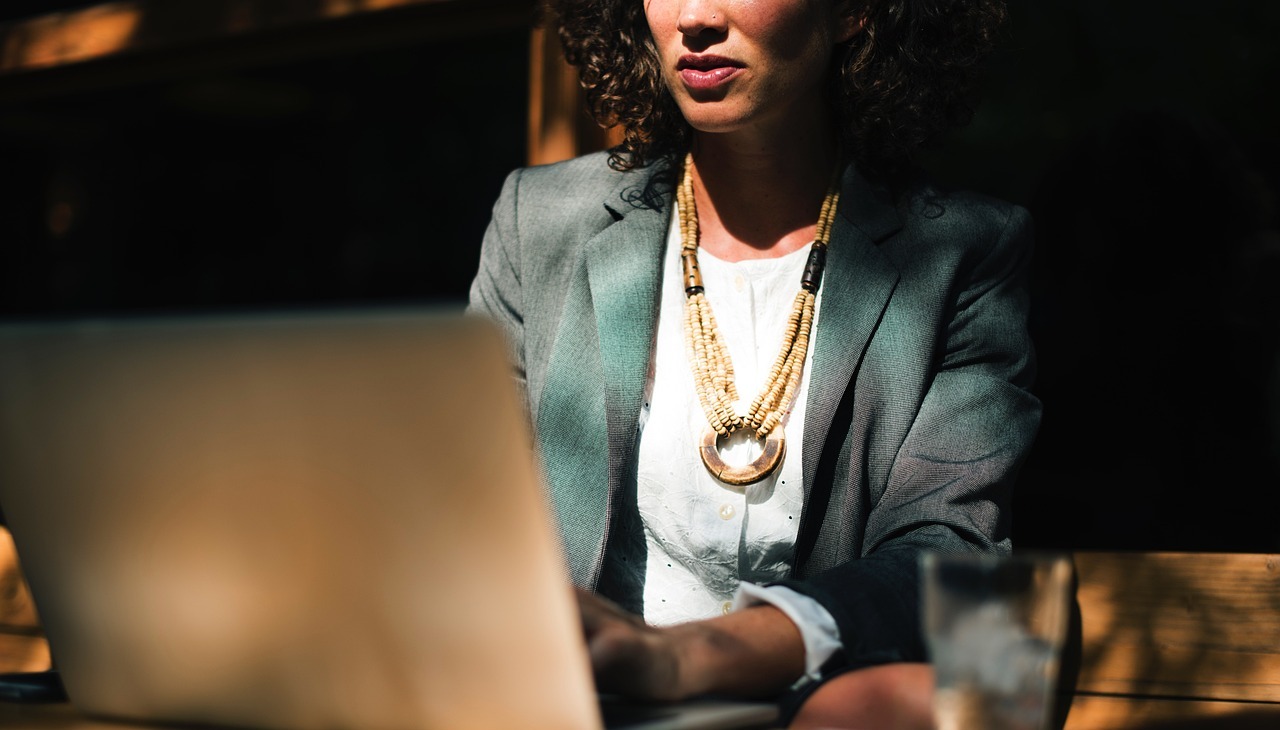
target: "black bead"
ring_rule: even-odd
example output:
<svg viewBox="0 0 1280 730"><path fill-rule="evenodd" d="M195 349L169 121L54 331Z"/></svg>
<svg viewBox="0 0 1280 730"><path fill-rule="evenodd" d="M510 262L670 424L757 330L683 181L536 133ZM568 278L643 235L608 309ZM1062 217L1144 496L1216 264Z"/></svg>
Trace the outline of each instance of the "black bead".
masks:
<svg viewBox="0 0 1280 730"><path fill-rule="evenodd" d="M801 287L811 292L816 292L820 285L823 271L825 266L826 246L814 246L811 250L807 261L801 283Z"/></svg>

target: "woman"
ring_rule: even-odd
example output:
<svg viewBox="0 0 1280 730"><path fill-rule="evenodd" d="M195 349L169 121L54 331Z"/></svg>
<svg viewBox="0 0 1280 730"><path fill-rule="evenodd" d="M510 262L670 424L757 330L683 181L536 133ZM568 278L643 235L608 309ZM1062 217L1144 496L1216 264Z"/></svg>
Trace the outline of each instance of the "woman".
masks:
<svg viewBox="0 0 1280 730"><path fill-rule="evenodd" d="M557 165L513 172L497 203L472 291L472 307L502 323L510 335L566 543L598 682L603 689L664 700L708 692L782 697L797 726L929 726L930 673L919 633L916 561L920 550L1007 552L1009 486L1038 426L1039 404L1028 392L1033 365L1025 327L1029 224L1025 212L994 200L937 190L909 172L910 155L923 141L966 116L965 89L1004 12L997 0L555 0L551 4L569 60L579 68L591 107L601 122L624 125L621 148Z"/></svg>

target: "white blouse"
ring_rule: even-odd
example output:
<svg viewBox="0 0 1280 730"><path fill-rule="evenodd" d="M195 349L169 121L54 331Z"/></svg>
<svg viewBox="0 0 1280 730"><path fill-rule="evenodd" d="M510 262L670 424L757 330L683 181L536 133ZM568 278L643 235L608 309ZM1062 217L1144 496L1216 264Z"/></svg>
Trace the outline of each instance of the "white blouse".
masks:
<svg viewBox="0 0 1280 730"><path fill-rule="evenodd" d="M787 578L791 573L803 499L802 470L802 437L805 399L811 366L808 358L789 414L781 420L787 438L785 458L777 471L744 491L713 478L700 459L697 446L709 425L697 398L686 350L683 320L685 297L681 276L678 216L674 214L668 237L655 346L640 422L637 498L647 549L643 601L645 621L659 625L702 619L731 611L741 583L755 584ZM811 245L778 258L725 262L700 250L699 264L707 296L732 359L739 395L748 402L757 394L777 355ZM738 605L766 601L780 607L802 628L812 673L839 645L834 620L815 600L784 588L756 589ZM760 446L753 438L733 439L722 455L729 464L747 463L757 455ZM814 331L822 300L820 290L815 308Z"/></svg>

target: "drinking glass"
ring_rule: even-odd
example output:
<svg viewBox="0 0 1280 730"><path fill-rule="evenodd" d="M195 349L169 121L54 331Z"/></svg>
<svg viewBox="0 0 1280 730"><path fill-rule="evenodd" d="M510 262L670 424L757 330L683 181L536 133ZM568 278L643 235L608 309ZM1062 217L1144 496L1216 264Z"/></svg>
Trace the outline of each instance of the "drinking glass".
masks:
<svg viewBox="0 0 1280 730"><path fill-rule="evenodd" d="M1045 730L1051 721L1053 696L1069 617L1069 596L1072 568L1069 559L1061 555L1025 554L1010 556L929 553L922 556L923 629L936 680L934 711L937 730Z"/></svg>

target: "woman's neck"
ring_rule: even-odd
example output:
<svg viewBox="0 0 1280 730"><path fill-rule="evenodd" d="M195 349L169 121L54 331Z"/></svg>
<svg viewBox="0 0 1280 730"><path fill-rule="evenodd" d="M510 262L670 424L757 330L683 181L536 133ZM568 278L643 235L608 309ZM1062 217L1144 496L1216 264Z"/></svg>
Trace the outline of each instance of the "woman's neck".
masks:
<svg viewBox="0 0 1280 730"><path fill-rule="evenodd" d="M838 155L834 134L825 129L809 135L809 130L795 130L764 140L736 135L697 134L694 145L694 189L700 228L700 246L719 259L730 261L783 256L803 247L812 241L822 200L831 183Z"/></svg>

